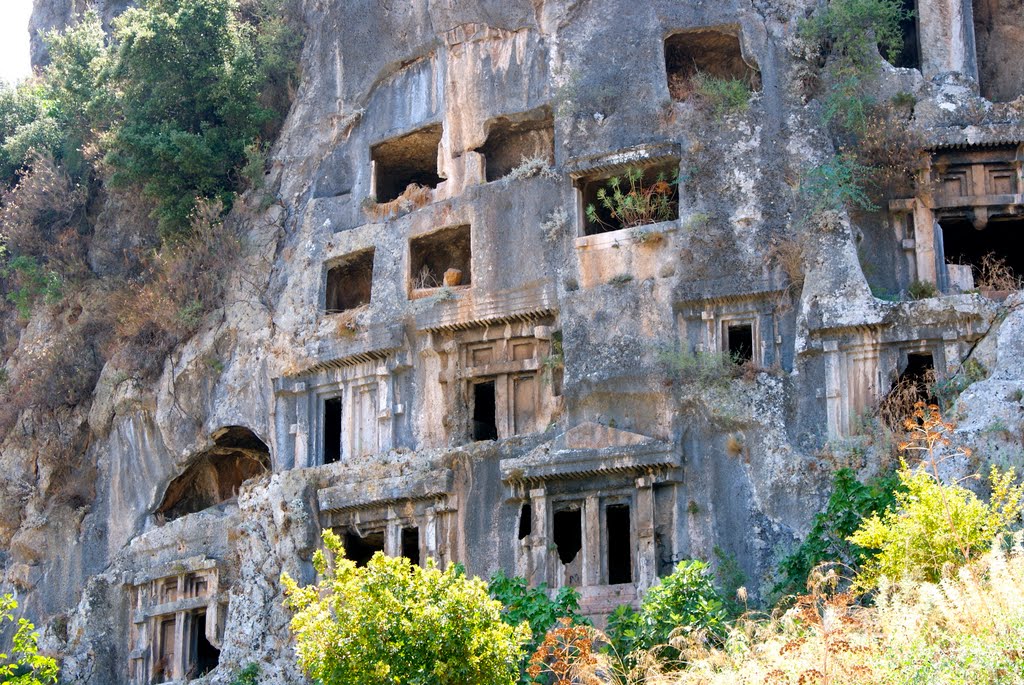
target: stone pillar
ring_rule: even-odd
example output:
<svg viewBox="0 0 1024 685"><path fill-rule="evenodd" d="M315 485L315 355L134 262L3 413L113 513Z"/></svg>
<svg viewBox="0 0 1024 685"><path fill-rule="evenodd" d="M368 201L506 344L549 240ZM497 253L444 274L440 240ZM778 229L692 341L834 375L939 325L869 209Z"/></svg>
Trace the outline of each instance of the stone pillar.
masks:
<svg viewBox="0 0 1024 685"><path fill-rule="evenodd" d="M832 439L842 437L845 433L842 406L842 360L838 348L838 342L834 340L827 340L822 343L825 356L825 391L828 437Z"/></svg>
<svg viewBox="0 0 1024 685"><path fill-rule="evenodd" d="M438 551L439 547L438 536L437 513L435 507L429 507L425 513L425 523L423 535L423 542L425 549L425 554L427 558L438 559Z"/></svg>
<svg viewBox="0 0 1024 685"><path fill-rule="evenodd" d="M547 503L546 488L542 486L529 491L533 529L528 539L528 552L530 556L528 566L532 572L527 579L531 585L538 585L542 583L549 583L549 561L552 556L548 551L548 543L550 520Z"/></svg>
<svg viewBox="0 0 1024 685"><path fill-rule="evenodd" d="M582 515L582 554L583 552L581 586L596 586L602 584L602 553L607 544L601 523L601 509L600 498L594 494L585 498Z"/></svg>
<svg viewBox="0 0 1024 685"><path fill-rule="evenodd" d="M914 228L915 234L914 241L916 276L919 281L937 284L937 259L935 240L935 222L934 213L921 202L916 202L914 210Z"/></svg>
<svg viewBox="0 0 1024 685"><path fill-rule="evenodd" d="M919 39L922 55L922 72L926 80L947 72L957 72L977 82L978 74L973 25L973 14L971 0L917 0Z"/></svg>
<svg viewBox="0 0 1024 685"><path fill-rule="evenodd" d="M634 519L636 532L636 541L634 563L635 573L634 581L640 593L644 592L656 583L657 575L657 564L655 538L654 501L654 495L653 491L654 479L648 475L636 479L636 494Z"/></svg>

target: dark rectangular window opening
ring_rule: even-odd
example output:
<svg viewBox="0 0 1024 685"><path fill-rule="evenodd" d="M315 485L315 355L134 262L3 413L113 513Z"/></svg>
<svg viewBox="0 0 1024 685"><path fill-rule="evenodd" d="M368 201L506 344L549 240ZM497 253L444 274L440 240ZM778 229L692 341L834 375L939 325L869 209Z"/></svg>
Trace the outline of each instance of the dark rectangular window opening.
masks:
<svg viewBox="0 0 1024 685"><path fill-rule="evenodd" d="M893 57L893 66L900 68L909 68L920 69L921 65L920 47L918 29L918 16L916 4L916 0L902 0L902 9L909 15L900 21L899 26L902 38L902 46L897 55L882 55L887 58Z"/></svg>
<svg viewBox="0 0 1024 685"><path fill-rule="evenodd" d="M735 325L728 325L726 330L727 346L727 351L735 362L739 364L749 363L753 361L753 326L750 324L737 324Z"/></svg>
<svg viewBox="0 0 1024 685"><path fill-rule="evenodd" d="M668 163L624 169L610 176L604 175L582 178L576 182L582 197L584 235L591 235L678 219L679 192L678 179L679 160ZM639 171L643 174L636 184L636 192L646 197L661 198L658 202L643 202L644 211L616 211L615 202L609 208L599 194L603 189L608 198L613 194L612 179L617 177L621 193L628 195L631 191L631 183L626 176L632 171ZM593 216L588 210L591 206L594 210Z"/></svg>
<svg viewBox="0 0 1024 685"><path fill-rule="evenodd" d="M685 101L697 91L696 76L704 75L719 79L743 81L751 90L759 90L761 85L760 73L744 60L738 34L714 29L699 29L676 33L668 37L665 42L666 70L670 95L675 101Z"/></svg>
<svg viewBox="0 0 1024 685"><path fill-rule="evenodd" d="M204 611L195 615L192 622L192 633L190 643L193 662L189 669L191 677L201 677L211 672L219 664L220 650L211 644L207 638L206 631L206 615Z"/></svg>
<svg viewBox="0 0 1024 685"><path fill-rule="evenodd" d="M528 502L522 505L520 512L518 531L518 539L522 540L532 534L532 506Z"/></svg>
<svg viewBox="0 0 1024 685"><path fill-rule="evenodd" d="M383 552L385 548L384 531L369 532L364 537L351 530L346 532L344 539L345 556L355 563L357 567L365 567L376 552Z"/></svg>
<svg viewBox="0 0 1024 685"><path fill-rule="evenodd" d="M472 384L473 400L472 434L474 441L496 440L498 436L496 421L496 408L495 383L494 380Z"/></svg>
<svg viewBox="0 0 1024 685"><path fill-rule="evenodd" d="M435 288L445 286L453 287L471 284L471 235L470 226L464 225L445 229L412 239L410 243L411 290Z"/></svg>
<svg viewBox="0 0 1024 685"><path fill-rule="evenodd" d="M437 163L438 151L442 136L442 126L438 123L380 143L371 148L371 157L376 166L376 199L378 203L388 202L398 198L412 184L434 189L441 181L438 171Z"/></svg>
<svg viewBox="0 0 1024 685"><path fill-rule="evenodd" d="M580 509L556 511L553 516L553 539L561 564L569 564L574 560L582 548L582 513Z"/></svg>
<svg viewBox="0 0 1024 685"><path fill-rule="evenodd" d="M340 461L341 455L342 409L342 397L324 399L323 439L324 453L323 463L328 464Z"/></svg>
<svg viewBox="0 0 1024 685"><path fill-rule="evenodd" d="M605 510L605 518L607 537L607 556L608 584L632 583L632 553L630 511L629 505L609 505Z"/></svg>
<svg viewBox="0 0 1024 685"><path fill-rule="evenodd" d="M1024 218L998 218L990 220L980 229L975 228L974 222L966 218L940 220L945 263L970 265L974 280L974 288L986 290L1015 290L1021 288L1021 279L1024 275Z"/></svg>
<svg viewBox="0 0 1024 685"><path fill-rule="evenodd" d="M327 272L325 307L326 313L337 313L356 308L370 303L371 297L375 249L368 249L346 257L341 261L331 266Z"/></svg>
<svg viewBox="0 0 1024 685"><path fill-rule="evenodd" d="M487 139L483 146L475 150L485 156L486 178L488 182L499 180L528 161L537 160L550 166L554 164L554 124L552 115L549 109L545 108L537 113L530 113L513 117L501 117L488 124Z"/></svg>
<svg viewBox="0 0 1024 685"><path fill-rule="evenodd" d="M420 550L419 527L408 527L402 529L401 536L401 542L402 556L408 558L414 565L420 565Z"/></svg>

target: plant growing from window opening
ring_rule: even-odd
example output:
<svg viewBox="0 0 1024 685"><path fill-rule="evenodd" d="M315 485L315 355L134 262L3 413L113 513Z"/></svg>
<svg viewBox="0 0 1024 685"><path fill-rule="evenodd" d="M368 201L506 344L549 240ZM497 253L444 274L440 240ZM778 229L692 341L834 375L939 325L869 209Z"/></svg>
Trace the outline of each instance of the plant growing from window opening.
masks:
<svg viewBox="0 0 1024 685"><path fill-rule="evenodd" d="M600 225L607 231L633 227L670 220L677 215L678 201L673 187L678 185L678 172L671 179L663 171L658 174L653 183L645 183L644 169L636 167L626 168L625 175L610 178L605 187L597 190L597 204L589 204L586 209L587 219L593 224ZM599 208L605 210L613 222L608 222L601 218Z"/></svg>

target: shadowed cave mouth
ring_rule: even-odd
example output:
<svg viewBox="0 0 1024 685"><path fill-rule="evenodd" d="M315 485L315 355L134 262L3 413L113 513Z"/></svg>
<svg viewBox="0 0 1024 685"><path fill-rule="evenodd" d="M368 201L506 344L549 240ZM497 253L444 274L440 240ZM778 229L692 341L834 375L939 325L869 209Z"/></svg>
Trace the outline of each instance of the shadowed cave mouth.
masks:
<svg viewBox="0 0 1024 685"><path fill-rule="evenodd" d="M940 220L944 259L947 264L971 266L975 287L1002 290L1018 289L1024 274L1024 218L994 218L982 229L978 231L969 219L948 219Z"/></svg>
<svg viewBox="0 0 1024 685"><path fill-rule="evenodd" d="M678 101L687 100L696 88L695 77L702 74L718 79L741 81L755 91L760 90L761 84L760 73L744 60L738 32L734 27L687 30L670 35L665 41L666 71L671 98Z"/></svg>
<svg viewBox="0 0 1024 685"><path fill-rule="evenodd" d="M247 428L232 425L214 433L214 447L194 457L188 467L168 485L161 503L155 512L166 520L171 520L212 507L234 498L243 482L270 471L270 452L266 444Z"/></svg>
<svg viewBox="0 0 1024 685"><path fill-rule="evenodd" d="M369 304L371 300L372 282L375 250L371 248L348 256L329 266L326 279L325 308L326 313L338 313Z"/></svg>
<svg viewBox="0 0 1024 685"><path fill-rule="evenodd" d="M548 108L516 116L498 118L488 124L488 134L484 145L476 150L485 157L485 177L488 182L499 180L505 177L528 160L541 160L552 166L554 162L554 126L552 114Z"/></svg>
<svg viewBox="0 0 1024 685"><path fill-rule="evenodd" d="M438 150L442 136L442 128L440 124L436 124L380 143L371 148L371 157L375 165L376 181L376 199L380 204L397 199L410 185L415 184L429 188L436 188L441 181L438 171L437 162Z"/></svg>

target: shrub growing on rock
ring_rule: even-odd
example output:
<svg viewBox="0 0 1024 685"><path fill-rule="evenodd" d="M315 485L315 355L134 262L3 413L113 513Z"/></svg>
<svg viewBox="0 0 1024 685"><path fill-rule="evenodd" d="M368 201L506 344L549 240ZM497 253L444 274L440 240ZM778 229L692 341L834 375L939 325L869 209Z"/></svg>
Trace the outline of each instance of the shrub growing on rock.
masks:
<svg viewBox="0 0 1024 685"><path fill-rule="evenodd" d="M10 650L0 651L0 682L12 685L44 685L58 683L58 666L54 659L38 654L38 637L33 624L26 619L22 618L17 620L17 628L12 638ZM6 621L15 622L14 613L18 606L12 595L0 595L0 628Z"/></svg>
<svg viewBox="0 0 1024 685"><path fill-rule="evenodd" d="M310 678L323 685L405 685L511 685L518 680L521 644L528 636L527 626L513 627L501 620L501 604L488 596L485 582L467 578L461 568L454 565L441 572L430 560L423 568L404 558L392 558L378 552L362 569L346 558L340 537L325 529L322 537L326 550L317 550L313 561L322 583L301 587L285 573L281 578L287 595L286 606L296 611L290 626L296 640L299 665Z"/></svg>

